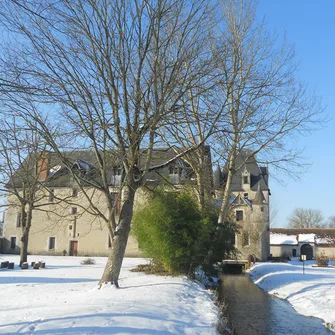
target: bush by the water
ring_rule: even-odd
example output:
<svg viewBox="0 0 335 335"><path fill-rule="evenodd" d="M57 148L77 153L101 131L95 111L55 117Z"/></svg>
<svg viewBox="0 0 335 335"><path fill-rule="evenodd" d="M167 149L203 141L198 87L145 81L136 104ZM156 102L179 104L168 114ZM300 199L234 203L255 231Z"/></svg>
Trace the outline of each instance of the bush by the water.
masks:
<svg viewBox="0 0 335 335"><path fill-rule="evenodd" d="M155 197L150 198L146 205L134 213L133 222L133 231L145 256L151 258L155 264L162 264L165 269L171 273L181 273L190 274L196 266L203 265L208 259L209 255L217 255L216 248L216 244L220 245L220 253L221 255L225 247L214 237L228 236L217 230L217 215L212 210L211 214L200 212L196 201L188 193L170 192L158 192Z"/></svg>
<svg viewBox="0 0 335 335"><path fill-rule="evenodd" d="M88 258L84 259L81 263L83 265L92 265L96 264L95 260L92 258Z"/></svg>
<svg viewBox="0 0 335 335"><path fill-rule="evenodd" d="M329 256L328 258L325 254L321 253L321 254L316 255L316 262L317 266L324 267L328 267L329 261Z"/></svg>

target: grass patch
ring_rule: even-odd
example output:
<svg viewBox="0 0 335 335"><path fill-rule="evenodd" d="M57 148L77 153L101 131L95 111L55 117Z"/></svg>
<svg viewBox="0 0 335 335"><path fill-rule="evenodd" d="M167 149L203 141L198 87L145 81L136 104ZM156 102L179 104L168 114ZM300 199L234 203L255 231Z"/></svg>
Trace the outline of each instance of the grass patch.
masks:
<svg viewBox="0 0 335 335"><path fill-rule="evenodd" d="M146 274L151 274L165 276L171 276L173 275L166 270L164 268L162 265L150 264L140 264L136 268L129 270L132 272L143 272Z"/></svg>
<svg viewBox="0 0 335 335"><path fill-rule="evenodd" d="M83 265L92 265L96 264L95 260L91 258L87 258L85 259L80 263Z"/></svg>

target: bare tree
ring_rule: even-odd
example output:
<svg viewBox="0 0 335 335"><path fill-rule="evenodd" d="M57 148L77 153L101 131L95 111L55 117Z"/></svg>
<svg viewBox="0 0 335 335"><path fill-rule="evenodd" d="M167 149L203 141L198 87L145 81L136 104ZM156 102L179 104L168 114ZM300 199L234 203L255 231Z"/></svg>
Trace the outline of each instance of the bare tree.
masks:
<svg viewBox="0 0 335 335"><path fill-rule="evenodd" d="M219 222L223 224L229 205L231 179L249 158L257 158L258 162L267 162L275 168L283 169L289 174L293 175L301 165L300 154L294 141L298 136L319 128L323 121L319 100L312 94L295 77L296 67L294 63L294 49L286 43L285 39L281 42L279 38L268 33L264 21L260 22L256 21L256 2L251 0L229 1L221 1L222 16L220 32L213 52L216 64L221 77L219 83L216 87L217 109L224 109L223 117L217 125L213 143L226 162L227 176L224 193L224 199L220 213ZM237 158L242 151L248 153L243 161L237 162Z"/></svg>
<svg viewBox="0 0 335 335"><path fill-rule="evenodd" d="M317 210L300 208L296 208L288 219L289 227L294 228L325 228L325 224L323 223L324 219L322 214L321 211Z"/></svg>
<svg viewBox="0 0 335 335"><path fill-rule="evenodd" d="M45 206L49 205L47 198L49 194L43 183L43 176L47 174L47 167L44 162L43 153L46 147L45 142L36 132L26 126L22 119L16 115L1 115L5 118L1 122L0 145L0 193L8 199L0 206L5 209L16 210L18 214L17 219L17 227L20 227L21 233L20 264L27 261L28 249L29 235L33 220L33 211L39 210L46 211Z"/></svg>
<svg viewBox="0 0 335 335"><path fill-rule="evenodd" d="M200 208L204 209L206 204L211 197L212 183L212 173L211 169L212 165L210 148L206 143L212 134L213 124L215 124L214 117L211 110L207 108L204 103L205 95L210 93L210 89L205 85L201 88L205 91L200 94L195 92L189 92L188 101L180 107L179 113L175 120L169 120L163 130L161 135L165 142L171 145L176 144L172 146L177 154L180 147L187 148L198 146L198 149L183 156L183 160L190 166L195 174L196 184L196 194ZM221 112L217 112L215 116L218 120ZM211 80L211 84L216 81Z"/></svg>
<svg viewBox="0 0 335 335"><path fill-rule="evenodd" d="M326 225L328 228L335 228L335 216L330 216L328 219L328 221Z"/></svg>
<svg viewBox="0 0 335 335"><path fill-rule="evenodd" d="M113 240L111 252L100 283L110 282L118 287L118 279L130 229L135 193L138 188L145 183L145 175L152 168L150 164L153 150L158 143L157 135L163 118L173 117L178 106L192 86L199 83L206 63L201 61L208 28L207 21L211 8L206 0L186 1L158 0L114 1L90 0L32 1L6 1L0 12L4 26L10 33L15 45L6 43L9 59L1 65L9 69L6 80L21 88L22 95L29 94L40 104L48 103L48 107L23 112L25 116L38 126L39 133L67 167L84 193L88 184L104 195L107 206L107 214L87 195L91 210L105 221ZM72 148L90 150L94 153L96 161L95 173L99 176L93 183L73 172L71 162L63 152ZM114 207L110 191L111 184L110 179L111 161L122 166L123 172L121 213L116 221ZM54 139L49 130L49 124L54 125L57 120L61 120L59 128L64 140ZM17 103L18 95L9 97ZM174 159L186 153L179 152ZM185 151L194 150L194 146Z"/></svg>

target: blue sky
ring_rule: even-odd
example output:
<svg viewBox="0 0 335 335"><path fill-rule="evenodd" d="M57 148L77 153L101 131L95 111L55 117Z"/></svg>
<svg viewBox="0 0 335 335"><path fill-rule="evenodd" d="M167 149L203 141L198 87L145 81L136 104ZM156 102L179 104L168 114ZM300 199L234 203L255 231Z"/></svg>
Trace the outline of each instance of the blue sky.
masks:
<svg viewBox="0 0 335 335"><path fill-rule="evenodd" d="M288 41L295 45L297 60L300 64L297 77L308 85L310 89L314 89L317 95L321 96L330 119L325 128L307 137L300 139L299 145L305 148L305 156L312 165L306 173L300 176L300 181L286 179L286 185L282 185L270 178L270 187L272 194L272 204L278 211L271 227L285 227L287 223L287 218L295 208L299 207L316 209L320 210L326 219L330 216L335 214L334 194L335 190L335 120L334 116L335 102L335 16L335 0L259 0L258 16L266 18L268 30L287 34Z"/></svg>

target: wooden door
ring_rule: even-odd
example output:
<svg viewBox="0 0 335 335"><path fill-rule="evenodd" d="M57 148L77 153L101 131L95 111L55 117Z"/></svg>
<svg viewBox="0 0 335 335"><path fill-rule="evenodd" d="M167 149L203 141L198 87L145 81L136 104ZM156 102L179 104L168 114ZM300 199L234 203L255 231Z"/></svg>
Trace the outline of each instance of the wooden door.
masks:
<svg viewBox="0 0 335 335"><path fill-rule="evenodd" d="M306 255L306 260L312 260L313 258L313 248L312 246L308 244L305 244L301 246L301 255Z"/></svg>
<svg viewBox="0 0 335 335"><path fill-rule="evenodd" d="M70 256L72 256L77 255L78 249L78 241L70 241Z"/></svg>

